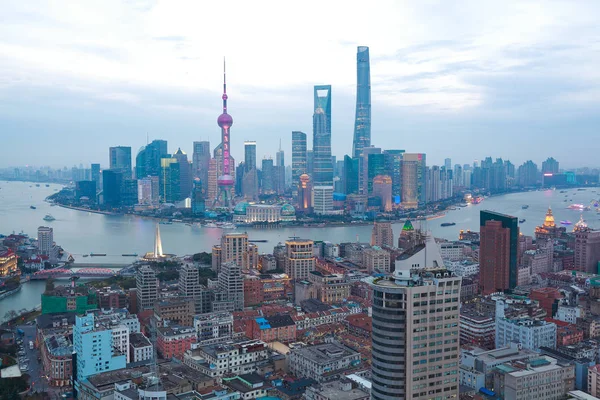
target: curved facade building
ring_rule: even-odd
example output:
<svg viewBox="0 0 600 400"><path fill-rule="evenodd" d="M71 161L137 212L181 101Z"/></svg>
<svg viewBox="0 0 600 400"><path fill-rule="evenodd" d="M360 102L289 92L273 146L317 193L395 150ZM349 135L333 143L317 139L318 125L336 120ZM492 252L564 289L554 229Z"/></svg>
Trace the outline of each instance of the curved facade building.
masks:
<svg viewBox="0 0 600 400"><path fill-rule="evenodd" d="M429 237L403 253L395 260L395 270L392 276L373 280L372 331L372 377L371 400L420 399L457 399L459 392L459 305L461 278L453 276L443 265L439 250L433 238Z"/></svg>
<svg viewBox="0 0 600 400"><path fill-rule="evenodd" d="M370 73L370 69L369 48L365 46L359 46L357 50L357 95L353 149L353 157L357 158L361 155L363 148L371 146L371 96Z"/></svg>

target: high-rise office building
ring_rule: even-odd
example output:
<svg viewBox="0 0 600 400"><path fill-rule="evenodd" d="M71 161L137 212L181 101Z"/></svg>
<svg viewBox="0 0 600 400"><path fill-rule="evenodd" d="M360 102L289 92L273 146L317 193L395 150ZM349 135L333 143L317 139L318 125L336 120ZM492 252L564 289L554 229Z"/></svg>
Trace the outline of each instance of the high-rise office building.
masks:
<svg viewBox="0 0 600 400"><path fill-rule="evenodd" d="M181 184L180 165L174 157L161 158L161 173L159 181L160 183L160 195L163 201L169 203L177 202L181 200Z"/></svg>
<svg viewBox="0 0 600 400"><path fill-rule="evenodd" d="M600 255L600 231L594 230L588 227L581 217L574 229L575 241L573 270L585 272L592 274L597 274L599 269Z"/></svg>
<svg viewBox="0 0 600 400"><path fill-rule="evenodd" d="M37 247L39 254L44 255L51 255L54 247L53 228L49 227L40 226L38 227L37 236L38 241L37 243Z"/></svg>
<svg viewBox="0 0 600 400"><path fill-rule="evenodd" d="M192 214L195 216L204 216L206 207L205 206L205 195L204 186L200 178L195 178L193 182L192 194L191 201Z"/></svg>
<svg viewBox="0 0 600 400"><path fill-rule="evenodd" d="M385 174L391 177L392 181L392 194L395 205L396 204L400 203L401 199L402 175L402 166L403 154L406 152L403 150L384 150L383 152L385 156Z"/></svg>
<svg viewBox="0 0 600 400"><path fill-rule="evenodd" d="M371 96L369 48L365 46L359 46L357 50L357 84L356 107L353 148L352 154L354 158L358 158L362 154L362 149L371 145Z"/></svg>
<svg viewBox="0 0 600 400"><path fill-rule="evenodd" d="M394 242L393 231L392 227L391 222L387 221L375 221L372 231L371 245L381 247L385 246L390 247L394 247L395 243Z"/></svg>
<svg viewBox="0 0 600 400"><path fill-rule="evenodd" d="M519 231L517 218L507 215L485 210L480 211L480 250L479 254L480 272L479 286L482 294L487 295L495 292L513 289L517 286L517 258Z"/></svg>
<svg viewBox="0 0 600 400"><path fill-rule="evenodd" d="M159 205L160 198L159 181L159 176L148 176L137 179L137 184L138 204L146 206L155 207Z"/></svg>
<svg viewBox="0 0 600 400"><path fill-rule="evenodd" d="M180 184L180 198L183 199L190 197L192 188L192 173L191 166L186 153L179 148L173 156L179 164Z"/></svg>
<svg viewBox="0 0 600 400"><path fill-rule="evenodd" d="M444 161L444 166L446 169L447 170L451 170L452 168L452 163L451 158L446 158Z"/></svg>
<svg viewBox="0 0 600 400"><path fill-rule="evenodd" d="M116 171L120 171L125 179L131 179L132 175L132 164L131 147L123 146L119 146L115 147L109 147L109 168Z"/></svg>
<svg viewBox="0 0 600 400"><path fill-rule="evenodd" d="M342 182L343 188L343 192L348 195L349 194L357 194L359 191L359 158L353 158L345 154L344 159L344 164Z"/></svg>
<svg viewBox="0 0 600 400"><path fill-rule="evenodd" d="M209 163L211 158L210 151L210 141L194 141L193 144L192 166L193 172L193 178L199 178L205 187L208 183L208 175Z"/></svg>
<svg viewBox="0 0 600 400"><path fill-rule="evenodd" d="M150 266L145 265L138 268L136 275L136 293L138 310L152 309L158 297L158 280L154 271Z"/></svg>
<svg viewBox="0 0 600 400"><path fill-rule="evenodd" d="M368 190L367 193L370 194L373 192L373 186L375 177L383 175L386 175L385 162L385 154L381 153L377 153L375 154L368 154L367 163L368 163L367 170L367 186Z"/></svg>
<svg viewBox="0 0 600 400"><path fill-rule="evenodd" d="M425 154L419 153L404 153L402 163L402 193L401 197L403 208L417 208L420 204L424 204L426 201L426 158Z"/></svg>
<svg viewBox="0 0 600 400"><path fill-rule="evenodd" d="M275 189L275 170L273 160L272 158L264 158L262 161L262 177L261 192L264 194L269 194L274 193Z"/></svg>
<svg viewBox="0 0 600 400"><path fill-rule="evenodd" d="M292 181L295 185L298 182L301 175L307 173L307 136L304 132L298 131L292 131Z"/></svg>
<svg viewBox="0 0 600 400"><path fill-rule="evenodd" d="M372 280L373 295L372 316L372 377L371 400L422 399L457 399L459 392L459 317L461 278L453 276L444 266L438 247L432 237L420 238L415 247L396 258L393 276ZM430 306L438 303L437 308Z"/></svg>
<svg viewBox="0 0 600 400"><path fill-rule="evenodd" d="M276 186L276 190L277 194L283 194L285 191L285 159L284 152L281 147L281 139L280 141L280 145L279 149L276 154L275 178Z"/></svg>
<svg viewBox="0 0 600 400"><path fill-rule="evenodd" d="M307 279L311 271L315 271L315 259L313 251L314 241L306 239L293 238L285 242L285 271L292 280L293 281L298 280Z"/></svg>
<svg viewBox="0 0 600 400"><path fill-rule="evenodd" d="M299 177L298 190L298 206L297 210L303 212L311 212L312 208L312 183L309 174L303 174Z"/></svg>
<svg viewBox="0 0 600 400"><path fill-rule="evenodd" d="M242 311L244 307L244 288L242 270L242 266L234 262L225 262L221 264L218 276L218 289L227 294L228 300L233 303L234 311Z"/></svg>
<svg viewBox="0 0 600 400"><path fill-rule="evenodd" d="M313 126L313 173L312 177L315 186L320 185L327 186L333 184L333 169L331 155L331 85L314 86L314 103Z"/></svg>
<svg viewBox="0 0 600 400"><path fill-rule="evenodd" d="M101 171L100 164L99 164L93 163L95 164L91 164L91 180L95 182L96 184L96 190L98 190L102 187L101 184Z"/></svg>
<svg viewBox="0 0 600 400"><path fill-rule="evenodd" d="M367 147L363 148L361 156L359 158L359 193L366 195L372 187L369 183L369 157L372 155L377 155L381 154L381 148L375 147ZM372 175L373 178L376 175Z"/></svg>
<svg viewBox="0 0 600 400"><path fill-rule="evenodd" d="M136 157L136 178L139 178L147 176L159 176L161 171L161 158L167 157L168 152L167 147L167 141L163 140L153 140L153 141L140 149Z"/></svg>
<svg viewBox="0 0 600 400"><path fill-rule="evenodd" d="M328 186L321 185L317 186L313 186L313 209L315 214L322 215L326 215L331 213L333 209L333 186Z"/></svg>
<svg viewBox="0 0 600 400"><path fill-rule="evenodd" d="M103 170L102 173L103 191L102 195L103 199L103 204L108 208L115 208L121 206L121 191L123 179L123 172L115 170L108 169L110 170Z"/></svg>
<svg viewBox="0 0 600 400"><path fill-rule="evenodd" d="M184 296L189 297L195 298L201 295L202 289L199 280L199 272L198 267L189 264L185 264L180 270L178 285L179 292Z"/></svg>
<svg viewBox="0 0 600 400"><path fill-rule="evenodd" d="M245 199L250 201L254 201L258 199L258 175L256 163L257 162L256 155L256 142L252 141L244 141L244 152L245 156L242 180L242 193Z"/></svg>
<svg viewBox="0 0 600 400"><path fill-rule="evenodd" d="M307 172L306 173L313 177L314 167L314 154L313 150L307 150L307 166L306 168Z"/></svg>
<svg viewBox="0 0 600 400"><path fill-rule="evenodd" d="M388 212L392 211L392 179L387 175L378 175L373 178L373 187L372 194L374 197L378 197L381 201L381 211Z"/></svg>

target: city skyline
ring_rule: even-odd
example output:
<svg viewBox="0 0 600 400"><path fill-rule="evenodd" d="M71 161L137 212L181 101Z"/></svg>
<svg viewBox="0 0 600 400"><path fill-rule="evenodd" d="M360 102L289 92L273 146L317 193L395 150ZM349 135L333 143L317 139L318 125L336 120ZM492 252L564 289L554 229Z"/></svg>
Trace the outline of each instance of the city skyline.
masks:
<svg viewBox="0 0 600 400"><path fill-rule="evenodd" d="M37 163L57 167L58 158L46 152L49 148L61 152L65 165L96 162L106 165L105 147L131 145L133 154L149 139L165 139L171 144L170 154L179 147L191 155L193 141L209 140L218 145L220 131L214 124L222 55L228 55L236 126L231 153L240 160L245 140L257 140L258 159L276 154L279 138L286 153L291 154L291 131L311 132L311 92L314 85L331 83L334 94L332 116L332 154L339 158L351 153L356 99L356 47L370 47L372 98L372 145L426 153L433 164L441 165L446 156L463 163L482 157L494 138L494 154L518 164L528 159L543 160L548 155L559 156L564 167L595 166L593 149L577 145L593 137L598 102L597 73L587 66L594 64L597 31L593 19L598 6L590 2L574 7L560 1L544 8L516 3L491 6L458 2L447 7L446 16L436 16L436 23L421 27L432 16L429 6L387 5L387 12L349 7L350 17L326 27L330 41L316 46L313 37L324 32L271 36L273 29L286 33L288 28L270 13L262 17L269 30L250 31L243 39L227 31L221 44L201 40L219 29L217 20L193 25L191 15L219 13L216 6L147 4L143 2L82 8L65 13L46 4L9 3L4 8L11 23L4 27L2 66L6 79L0 100L0 131L10 136L13 151L2 158L0 167ZM85 21L98 14L112 20L121 15L140 28L134 36L123 25L85 26ZM363 13L377 15L377 25L369 29L354 30L354 24ZM246 6L242 2L229 17L241 30L248 22L242 18ZM454 16L467 6L469 10L459 27ZM309 16L312 6L298 8L298 17ZM322 12L335 14L336 4L328 4ZM271 58L269 48L276 48L285 53ZM575 141L561 141L566 135L578 137ZM521 146L523 135L531 140ZM259 48L248 44L265 43ZM20 30L27 24L29 33ZM311 57L296 57L310 52Z"/></svg>

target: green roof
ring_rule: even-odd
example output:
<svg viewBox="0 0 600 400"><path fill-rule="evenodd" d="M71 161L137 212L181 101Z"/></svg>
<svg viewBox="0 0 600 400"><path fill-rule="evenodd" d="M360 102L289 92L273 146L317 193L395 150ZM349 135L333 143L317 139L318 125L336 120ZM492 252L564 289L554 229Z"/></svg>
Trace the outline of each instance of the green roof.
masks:
<svg viewBox="0 0 600 400"><path fill-rule="evenodd" d="M414 229L414 228L410 220L407 219L402 229L404 231L413 231Z"/></svg>

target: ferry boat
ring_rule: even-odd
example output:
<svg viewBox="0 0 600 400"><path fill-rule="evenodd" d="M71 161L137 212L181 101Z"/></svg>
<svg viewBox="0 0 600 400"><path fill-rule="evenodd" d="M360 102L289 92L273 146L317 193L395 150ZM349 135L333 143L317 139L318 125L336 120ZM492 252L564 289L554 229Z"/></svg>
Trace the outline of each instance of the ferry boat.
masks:
<svg viewBox="0 0 600 400"><path fill-rule="evenodd" d="M208 223L203 226L206 228L218 228L218 226L214 223L210 222L212 223Z"/></svg>
<svg viewBox="0 0 600 400"><path fill-rule="evenodd" d="M571 221L567 220L564 220L560 221L560 224L563 225L571 225L572 223Z"/></svg>
<svg viewBox="0 0 600 400"><path fill-rule="evenodd" d="M136 253L132 253L130 254L126 253L121 255L124 257L136 257L139 255Z"/></svg>
<svg viewBox="0 0 600 400"><path fill-rule="evenodd" d="M454 222L445 222L447 223L442 223L441 226L444 227L453 226L457 224Z"/></svg>
<svg viewBox="0 0 600 400"><path fill-rule="evenodd" d="M35 210L37 208L35 206L31 205L30 208L31 209Z"/></svg>
<svg viewBox="0 0 600 400"><path fill-rule="evenodd" d="M235 224L231 223L225 223L221 225L221 228L224 229L235 229L237 228Z"/></svg>
<svg viewBox="0 0 600 400"><path fill-rule="evenodd" d="M50 214L46 214L43 218L43 220L48 221L53 221L56 219Z"/></svg>
<svg viewBox="0 0 600 400"><path fill-rule="evenodd" d="M84 258L90 256L87 254L83 254L83 256Z"/></svg>
<svg viewBox="0 0 600 400"><path fill-rule="evenodd" d="M517 222L522 223L526 222L526 219L522 219Z"/></svg>
<svg viewBox="0 0 600 400"><path fill-rule="evenodd" d="M50 185L48 184L44 185L47 187L50 187Z"/></svg>
<svg viewBox="0 0 600 400"><path fill-rule="evenodd" d="M104 253L90 253L91 258L92 257L99 256L106 256L106 254Z"/></svg>
<svg viewBox="0 0 600 400"><path fill-rule="evenodd" d="M37 184L34 186L39 187L40 187L40 184Z"/></svg>
<svg viewBox="0 0 600 400"><path fill-rule="evenodd" d="M529 205L522 205L522 209L528 209L529 207Z"/></svg>
<svg viewBox="0 0 600 400"><path fill-rule="evenodd" d="M166 225L170 225L173 223L170 221L161 221L160 224Z"/></svg>

